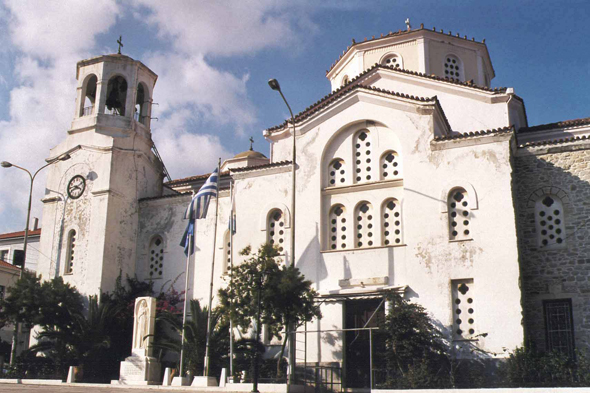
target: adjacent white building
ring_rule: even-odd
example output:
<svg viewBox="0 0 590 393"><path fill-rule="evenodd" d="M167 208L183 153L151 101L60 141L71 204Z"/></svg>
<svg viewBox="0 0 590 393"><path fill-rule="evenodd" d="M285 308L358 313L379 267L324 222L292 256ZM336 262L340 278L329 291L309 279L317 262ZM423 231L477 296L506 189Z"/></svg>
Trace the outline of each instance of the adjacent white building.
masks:
<svg viewBox="0 0 590 393"><path fill-rule="evenodd" d="M521 198L534 206L557 192L562 215L569 214L565 198L540 174L533 183L546 190L536 194L521 187L531 176L519 170L521 157L537 157L531 148L568 134L583 141L590 132L589 121L568 128L549 125L540 131L528 126L523 100L510 88L490 88L495 73L486 44L422 27L352 44L327 72L333 91L295 116L297 149L297 206L295 255L289 255L291 223L291 127L289 122L266 130L263 135L270 145L270 157L249 150L223 163L217 232L214 213L197 223L196 251L189 279L189 296L207 301L214 250L214 287L220 288L230 259L228 221L231 205L228 185L233 182L237 228L233 241L233 262L240 263L240 249L271 242L279 246L287 263L293 261L319 293L323 318L304 327L309 331L333 331L298 335L298 348L304 348L306 363L341 368L348 387L364 387L368 370L352 373L368 365L365 348L353 347L354 338L337 330L371 326L373 311L383 312L381 300L385 291L396 291L426 307L457 349L475 346L496 357L523 343L523 303L530 307L530 315L538 315L546 299L564 297L563 289L537 298L521 292L521 267L525 237L547 236L532 246L539 254L567 249L572 225L560 224L562 234L541 235L542 227L526 228L534 218L519 208ZM207 173L164 183L163 165L154 152L149 120L156 74L140 62L116 53L85 60L77 64L78 92L73 122L62 143L50 150L49 160L68 152L72 159L49 166L40 245L42 255L37 268L44 278L60 276L87 295L112 290L118 274L136 275L160 288L174 282L182 290L185 257L179 243L186 225L182 216L193 194L207 178ZM540 319L526 328L541 342L545 333L567 341ZM571 341L582 347L589 337L580 318L571 325ZM530 273L526 285L536 282L538 274ZM588 249L581 249L579 258L588 258ZM577 143L574 139L555 143L569 145ZM456 356L471 356L467 350Z"/></svg>

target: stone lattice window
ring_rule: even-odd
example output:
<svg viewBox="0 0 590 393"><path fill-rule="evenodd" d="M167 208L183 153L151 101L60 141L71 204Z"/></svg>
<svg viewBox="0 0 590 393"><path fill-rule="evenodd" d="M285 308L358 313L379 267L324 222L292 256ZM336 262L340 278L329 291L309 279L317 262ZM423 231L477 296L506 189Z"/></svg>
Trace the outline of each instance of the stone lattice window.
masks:
<svg viewBox="0 0 590 393"><path fill-rule="evenodd" d="M562 248L565 244L565 230L563 205L560 199L554 195L547 195L539 199L535 204L535 215L536 227L538 238L538 244L540 248L547 249Z"/></svg>
<svg viewBox="0 0 590 393"><path fill-rule="evenodd" d="M163 274L164 250L164 245L162 237L158 236L155 236L150 243L149 252L149 274L150 278L161 278Z"/></svg>
<svg viewBox="0 0 590 393"><path fill-rule="evenodd" d="M338 158L333 160L330 164L329 169L329 186L334 186L341 185L345 184L346 180L346 171L345 164L344 160Z"/></svg>
<svg viewBox="0 0 590 393"><path fill-rule="evenodd" d="M373 211L372 205L367 202L361 202L355 209L356 231L355 248L369 247L373 246L375 241L374 236Z"/></svg>
<svg viewBox="0 0 590 393"><path fill-rule="evenodd" d="M452 280L452 298L453 304L452 308L453 316L453 338L457 340L473 338L476 334L476 318L474 296L474 286L473 279L466 279L462 280Z"/></svg>
<svg viewBox="0 0 590 393"><path fill-rule="evenodd" d="M447 55L445 58L444 69L445 77L461 80L463 80L463 74L462 69L461 62L459 58L453 55Z"/></svg>
<svg viewBox="0 0 590 393"><path fill-rule="evenodd" d="M382 241L384 246L402 244L402 227L400 203L397 199L393 198L385 201L382 205Z"/></svg>
<svg viewBox="0 0 590 393"><path fill-rule="evenodd" d="M461 188L456 188L449 193L448 200L449 240L464 240L472 238L470 226L471 222L471 214L467 192Z"/></svg>
<svg viewBox="0 0 590 393"><path fill-rule="evenodd" d="M347 227L345 215L345 209L343 205L336 205L331 208L329 218L330 225L329 226L329 249L332 250L345 249L347 246L346 235L347 231Z"/></svg>
<svg viewBox="0 0 590 393"><path fill-rule="evenodd" d="M231 265L231 231L227 230L224 236L223 251L223 265L222 271L226 273L229 269Z"/></svg>
<svg viewBox="0 0 590 393"><path fill-rule="evenodd" d="M76 242L77 234L75 230L71 230L68 235L67 246L67 250L65 268L65 274L72 274L74 271L74 266L76 255Z"/></svg>
<svg viewBox="0 0 590 393"><path fill-rule="evenodd" d="M369 130L363 130L354 135L355 173L354 172L355 179L355 183L365 182L371 180L371 140Z"/></svg>
<svg viewBox="0 0 590 393"><path fill-rule="evenodd" d="M389 55L384 58L383 59L381 63L383 65L392 67L397 68L401 68L401 59L396 55Z"/></svg>
<svg viewBox="0 0 590 393"><path fill-rule="evenodd" d="M393 151L387 151L382 155L380 160L381 170L381 179L386 180L395 179L401 177L399 164L400 162L397 152Z"/></svg>
<svg viewBox="0 0 590 393"><path fill-rule="evenodd" d="M267 232L268 234L267 239L270 244L277 247L279 253L283 254L284 250L285 230L285 224L284 215L281 210L275 209L269 214L267 224Z"/></svg>

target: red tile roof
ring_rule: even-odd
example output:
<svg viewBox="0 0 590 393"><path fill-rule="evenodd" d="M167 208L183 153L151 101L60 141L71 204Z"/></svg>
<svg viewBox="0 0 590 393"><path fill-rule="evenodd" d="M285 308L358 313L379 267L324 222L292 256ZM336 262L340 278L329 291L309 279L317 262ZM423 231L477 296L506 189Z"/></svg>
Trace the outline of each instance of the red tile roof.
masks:
<svg viewBox="0 0 590 393"><path fill-rule="evenodd" d="M586 140L590 140L590 136L586 135L580 136L574 136L563 138L548 140L535 141L523 143L518 145L519 148L530 147L549 145L554 145L564 143L581 141Z"/></svg>
<svg viewBox="0 0 590 393"><path fill-rule="evenodd" d="M544 124L528 127L523 127L518 130L518 133L526 133L535 132L554 129L558 128L562 128L579 126L590 125L590 117L586 118L574 119L570 120L566 120L553 123Z"/></svg>
<svg viewBox="0 0 590 393"><path fill-rule="evenodd" d="M345 55L353 48L357 45L362 43L384 39L390 37L397 36L401 36L413 34L420 31L428 31L446 36L446 37L451 36L451 31L449 31L448 35L443 33L442 28L438 33L434 28L431 30L425 29L423 24L421 24L420 28L411 30L399 30L396 32L391 32L391 31L387 34L381 34L381 36L376 38L373 35L371 39L366 38L361 42L357 42L352 38L352 43L339 57L331 66L329 70L325 71L327 75ZM471 41L478 44L485 45L485 39L483 39L481 43L472 38ZM468 40L466 35L462 39L459 33L456 33L456 37L460 39Z"/></svg>
<svg viewBox="0 0 590 393"><path fill-rule="evenodd" d="M301 112L294 116L296 123L303 120L318 112L329 105L348 94L356 90L364 90L382 93L401 98L408 99L420 102L434 102L438 101L436 97L427 98L399 93L375 87L349 83L349 84L336 90L330 94L324 97ZM283 124L266 129L270 132L286 127L291 122L287 119ZM356 77L353 81L357 79Z"/></svg>
<svg viewBox="0 0 590 393"><path fill-rule="evenodd" d="M510 133L514 130L514 126L508 126L503 128L483 130L470 132L460 133L453 134L435 138L436 141L445 141L480 136L495 134L505 134Z"/></svg>
<svg viewBox="0 0 590 393"><path fill-rule="evenodd" d="M209 173L205 174L199 175L178 179L163 183L168 187L191 183L192 182L200 180L206 180L211 174L212 173ZM226 171L221 173L221 178L228 177L230 172Z"/></svg>
<svg viewBox="0 0 590 393"><path fill-rule="evenodd" d="M0 267L3 267L12 269L16 271L20 271L20 268L16 266L2 260L0 260Z"/></svg>
<svg viewBox="0 0 590 393"><path fill-rule="evenodd" d="M0 239L6 239L24 237L25 233L25 231L18 231L20 232L16 232L0 234ZM29 236L37 236L41 234L41 228L40 228L36 230L29 230Z"/></svg>
<svg viewBox="0 0 590 393"><path fill-rule="evenodd" d="M278 167L282 166L291 165L292 161L281 161L277 162L253 166L236 168L230 169L231 172L237 172L235 173L250 171L255 170L266 169L274 167Z"/></svg>

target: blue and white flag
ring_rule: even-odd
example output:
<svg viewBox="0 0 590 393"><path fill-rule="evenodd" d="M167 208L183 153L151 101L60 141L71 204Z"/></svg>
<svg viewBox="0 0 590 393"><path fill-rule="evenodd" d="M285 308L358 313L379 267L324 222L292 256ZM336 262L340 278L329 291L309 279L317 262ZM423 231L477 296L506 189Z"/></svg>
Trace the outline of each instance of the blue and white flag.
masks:
<svg viewBox="0 0 590 393"><path fill-rule="evenodd" d="M194 252L194 243L195 221L197 219L201 219L206 217L209 204L212 196L217 197L218 183L218 167L211 174L205 183L193 197L185 213L184 218L189 220L181 241L180 246L184 247L184 252L187 257ZM191 245L190 250L189 249L189 244Z"/></svg>
<svg viewBox="0 0 590 393"><path fill-rule="evenodd" d="M197 194L193 197L185 213L184 219L192 220L205 218L206 216L209 203L212 196L217 197L218 177L218 167L211 174L203 186L199 190Z"/></svg>

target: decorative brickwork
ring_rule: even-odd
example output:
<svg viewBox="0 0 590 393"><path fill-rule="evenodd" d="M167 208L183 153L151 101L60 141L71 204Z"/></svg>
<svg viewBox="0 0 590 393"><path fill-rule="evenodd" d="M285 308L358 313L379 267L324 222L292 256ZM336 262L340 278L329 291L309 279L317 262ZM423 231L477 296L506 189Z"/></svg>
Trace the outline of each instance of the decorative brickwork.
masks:
<svg viewBox="0 0 590 393"><path fill-rule="evenodd" d="M590 238L588 229L590 222L590 150L579 149L583 146L576 146L576 149L565 147L554 150L549 154L531 154L533 150L520 149L514 160L514 173L515 205L517 212L517 225L519 240L522 290L525 328L528 338L534 340L540 348L545 348L547 342L545 317L543 307L543 300L564 299L571 299L572 303L575 345L577 349L590 349ZM543 235L538 233L539 221L535 216L535 204L550 195L555 195L563 204L564 235L565 247L543 247L539 240Z"/></svg>

